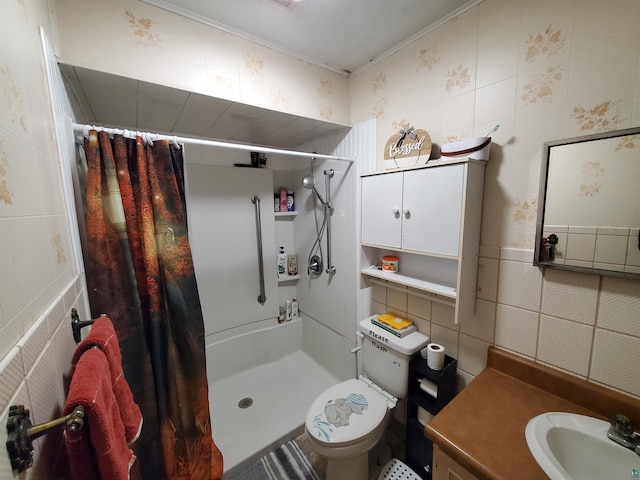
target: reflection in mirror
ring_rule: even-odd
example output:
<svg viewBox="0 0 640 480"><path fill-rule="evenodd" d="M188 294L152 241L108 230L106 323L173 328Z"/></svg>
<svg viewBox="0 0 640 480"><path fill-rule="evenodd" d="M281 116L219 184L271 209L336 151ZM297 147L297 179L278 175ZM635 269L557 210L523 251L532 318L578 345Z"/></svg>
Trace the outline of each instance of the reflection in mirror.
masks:
<svg viewBox="0 0 640 480"><path fill-rule="evenodd" d="M640 278L640 127L544 143L542 162L534 265L602 274Z"/></svg>

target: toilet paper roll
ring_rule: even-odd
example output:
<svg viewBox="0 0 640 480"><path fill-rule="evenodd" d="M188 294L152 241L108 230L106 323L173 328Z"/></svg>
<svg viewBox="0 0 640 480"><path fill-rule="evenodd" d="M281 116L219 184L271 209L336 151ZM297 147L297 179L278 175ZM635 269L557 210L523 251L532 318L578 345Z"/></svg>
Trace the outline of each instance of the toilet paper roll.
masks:
<svg viewBox="0 0 640 480"><path fill-rule="evenodd" d="M431 343L427 345L427 363L428 367L434 370L440 370L444 367L445 354L445 350L444 346L435 343Z"/></svg>
<svg viewBox="0 0 640 480"><path fill-rule="evenodd" d="M427 393L429 395L434 398L437 398L438 394L437 393L438 388L436 384L433 382L425 378L424 378L420 380L420 389Z"/></svg>
<svg viewBox="0 0 640 480"><path fill-rule="evenodd" d="M418 409L417 414L417 418L421 425L425 426L433 417L433 415L423 408L419 406Z"/></svg>

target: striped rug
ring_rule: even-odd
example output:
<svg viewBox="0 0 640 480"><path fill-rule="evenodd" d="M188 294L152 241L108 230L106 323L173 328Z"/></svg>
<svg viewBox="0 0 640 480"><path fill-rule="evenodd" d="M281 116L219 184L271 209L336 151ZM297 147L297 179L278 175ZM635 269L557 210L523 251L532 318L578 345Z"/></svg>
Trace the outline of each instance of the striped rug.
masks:
<svg viewBox="0 0 640 480"><path fill-rule="evenodd" d="M323 480L324 476L322 466L315 460L311 457L303 446L304 441L300 437L282 445L266 455L230 479L233 480Z"/></svg>

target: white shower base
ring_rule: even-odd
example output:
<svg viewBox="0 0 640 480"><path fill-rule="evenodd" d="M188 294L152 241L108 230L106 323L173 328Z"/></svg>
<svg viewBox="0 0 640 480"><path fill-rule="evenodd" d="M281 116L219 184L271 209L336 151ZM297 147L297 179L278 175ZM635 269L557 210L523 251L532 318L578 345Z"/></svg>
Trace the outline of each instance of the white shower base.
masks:
<svg viewBox="0 0 640 480"><path fill-rule="evenodd" d="M213 437L224 458L224 478L228 479L276 446L301 434L309 406L322 391L340 380L320 365L301 349L291 350L302 345L297 341L301 324L260 330L228 339L207 348L208 371L223 362L225 370L235 364L242 365L243 369L220 378L212 378L216 374L210 374L209 392ZM238 403L247 398L253 399L249 408L240 408ZM247 356L252 356L252 351L256 366L247 366ZM273 343L269 341L275 332L278 336ZM266 354L270 361L260 361Z"/></svg>

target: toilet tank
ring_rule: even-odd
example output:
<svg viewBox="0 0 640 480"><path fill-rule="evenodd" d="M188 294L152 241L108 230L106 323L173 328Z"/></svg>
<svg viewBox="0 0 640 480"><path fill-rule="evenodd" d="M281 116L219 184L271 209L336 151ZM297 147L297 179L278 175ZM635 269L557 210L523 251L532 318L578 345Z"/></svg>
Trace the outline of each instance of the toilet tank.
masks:
<svg viewBox="0 0 640 480"><path fill-rule="evenodd" d="M364 375L377 385L397 398L404 398L407 392L409 363L412 356L429 343L429 337L417 331L400 338L389 332L371 323L371 319L378 315L368 317L360 322L360 330L364 337L362 341L362 365Z"/></svg>

